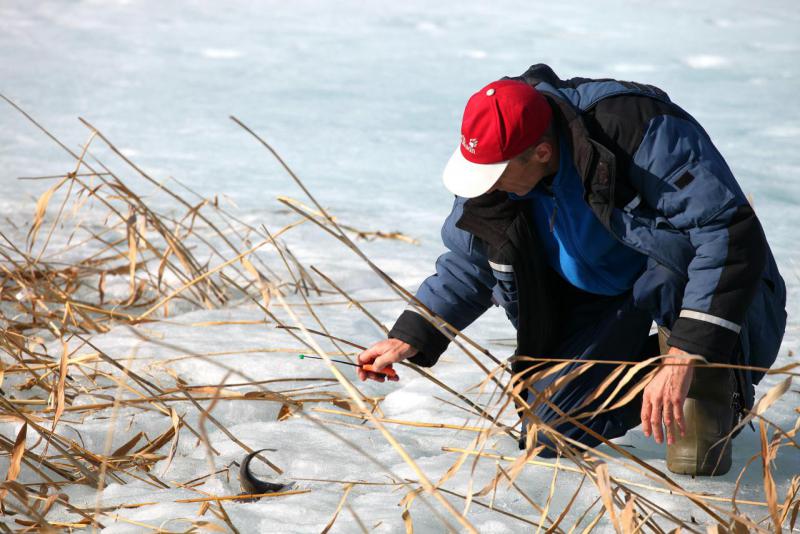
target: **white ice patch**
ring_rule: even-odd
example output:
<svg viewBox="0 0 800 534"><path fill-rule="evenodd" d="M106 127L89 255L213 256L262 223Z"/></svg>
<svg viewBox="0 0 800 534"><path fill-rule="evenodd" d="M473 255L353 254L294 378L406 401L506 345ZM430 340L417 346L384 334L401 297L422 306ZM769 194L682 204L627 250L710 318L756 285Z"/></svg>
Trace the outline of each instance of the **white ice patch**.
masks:
<svg viewBox="0 0 800 534"><path fill-rule="evenodd" d="M488 57L488 53L485 51L475 49L477 50L467 50L462 53L463 56L474 59L484 59Z"/></svg>
<svg viewBox="0 0 800 534"><path fill-rule="evenodd" d="M764 42L766 43L756 42L751 45L755 48L768 52L780 53L793 52L797 52L800 48L797 43L789 42Z"/></svg>
<svg viewBox="0 0 800 534"><path fill-rule="evenodd" d="M212 59L235 59L240 57L243 55L241 51L233 49L225 49L210 48L202 50L202 55L207 58Z"/></svg>
<svg viewBox="0 0 800 534"><path fill-rule="evenodd" d="M785 125L778 125L770 127L764 130L764 135L777 138L795 138L800 137L800 126L783 124Z"/></svg>
<svg viewBox="0 0 800 534"><path fill-rule="evenodd" d="M696 69L713 69L725 67L730 63L730 60L724 57L715 55L705 54L701 54L699 55L694 55L684 58L683 62L690 67Z"/></svg>
<svg viewBox="0 0 800 534"><path fill-rule="evenodd" d="M387 414L391 414L395 415L406 414L411 411L418 409L431 408L431 396L422 394L409 392L399 389L387 395L382 405L384 410Z"/></svg>
<svg viewBox="0 0 800 534"><path fill-rule="evenodd" d="M654 72L658 69L656 66L651 64L637 63L618 63L611 66L611 69L616 72L623 73L641 73Z"/></svg>
<svg viewBox="0 0 800 534"><path fill-rule="evenodd" d="M431 34L435 34L442 33L443 29L440 25L430 21L423 21L416 24L416 29L419 31Z"/></svg>
<svg viewBox="0 0 800 534"><path fill-rule="evenodd" d="M728 28L734 25L733 21L729 19L723 18L716 18L709 20L709 23L715 26L722 28Z"/></svg>

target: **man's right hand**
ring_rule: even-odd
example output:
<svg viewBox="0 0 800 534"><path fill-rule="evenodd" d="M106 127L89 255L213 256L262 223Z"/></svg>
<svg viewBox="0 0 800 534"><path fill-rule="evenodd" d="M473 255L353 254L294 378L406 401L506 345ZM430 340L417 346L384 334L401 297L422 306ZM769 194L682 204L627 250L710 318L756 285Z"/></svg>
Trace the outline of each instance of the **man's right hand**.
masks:
<svg viewBox="0 0 800 534"><path fill-rule="evenodd" d="M400 362L417 354L418 350L407 343L397 339L391 338L377 342L358 356L358 362L360 366L368 364L372 365L375 370L379 371L388 365ZM359 379L363 381L368 380L374 380L380 382L385 382L386 375L370 371L366 371L359 367L358 372ZM389 380L398 381L400 377L394 376Z"/></svg>

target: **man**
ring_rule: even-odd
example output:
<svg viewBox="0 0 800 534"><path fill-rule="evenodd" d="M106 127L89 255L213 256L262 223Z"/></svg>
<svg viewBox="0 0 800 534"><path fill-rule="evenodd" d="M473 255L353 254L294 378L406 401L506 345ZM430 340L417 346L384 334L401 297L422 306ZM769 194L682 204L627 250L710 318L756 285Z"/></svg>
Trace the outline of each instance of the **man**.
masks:
<svg viewBox="0 0 800 534"><path fill-rule="evenodd" d="M661 354L660 366L634 401L590 418L578 416L598 408L601 400L590 397L616 366L599 364L570 375L580 363L569 364L549 375L540 372L527 390L527 400L535 403L535 416L568 437L591 446L621 435L641 423L645 434L662 443L666 433L668 466L673 472L696 475L724 474L730 468L731 448L725 438L754 400L754 385L764 376L761 372L697 366L689 355L699 355L709 362L768 368L775 360L785 328L785 287L757 218L726 163L698 122L655 86L605 79L559 79L548 66L539 64L518 77L493 82L470 97L462 119L461 142L444 171L444 183L457 197L441 232L448 251L437 260L436 273L424 281L416 296L428 310L410 308L401 315L387 338L360 354L360 364L372 364L377 370L406 359L421 366L433 366L450 341L425 315L431 312L459 330L467 327L493 303L502 305L517 330L517 349L512 371L523 381L533 362L525 356L637 362ZM541 391L568 374L571 381L543 401ZM548 445L543 454L552 455L556 446L541 434L537 442ZM381 374L359 370L360 379L384 380ZM649 334L653 321L659 326L659 344Z"/></svg>

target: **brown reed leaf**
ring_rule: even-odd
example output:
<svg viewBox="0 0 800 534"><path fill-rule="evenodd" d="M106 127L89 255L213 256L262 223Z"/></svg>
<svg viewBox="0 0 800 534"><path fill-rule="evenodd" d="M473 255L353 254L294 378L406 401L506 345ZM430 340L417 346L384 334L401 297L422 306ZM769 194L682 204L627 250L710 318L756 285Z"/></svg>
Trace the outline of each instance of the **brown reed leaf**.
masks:
<svg viewBox="0 0 800 534"><path fill-rule="evenodd" d="M129 276L130 278L130 288L131 296L135 295L136 282L135 277L138 251L137 238L137 233L134 229L136 222L136 214L131 206L129 213L129 216L126 222L127 227L128 245Z"/></svg>
<svg viewBox="0 0 800 534"><path fill-rule="evenodd" d="M790 507L800 491L800 475L797 475L792 478L786 493L786 497L782 506L781 507L782 511L781 513L780 524L783 525L786 521L788 515L790 511Z"/></svg>
<svg viewBox="0 0 800 534"><path fill-rule="evenodd" d="M612 405L607 410L612 411L626 405L639 395L639 394L650 382L653 376L658 372L658 368L654 368L633 386L629 388L626 394L621 397Z"/></svg>
<svg viewBox="0 0 800 534"><path fill-rule="evenodd" d="M277 416L277 421L283 421L290 418L293 414L289 404L283 404L280 409Z"/></svg>
<svg viewBox="0 0 800 534"><path fill-rule="evenodd" d="M265 282L260 272L253 265L247 257L243 257L241 261L242 264L245 268L255 279L263 300L263 306L268 309L271 298L270 295L270 288Z"/></svg>
<svg viewBox="0 0 800 534"><path fill-rule="evenodd" d="M593 532L595 528L606 512L606 508L601 507L599 511L586 527L582 530L582 534L587 534ZM579 519L575 524L573 531L576 526L582 522L584 518L597 502L601 502L601 498L599 497L592 504Z"/></svg>
<svg viewBox="0 0 800 534"><path fill-rule="evenodd" d="M169 257L172 255L173 251L171 244L167 243L167 248L163 253L159 262L157 269L157 276L155 285L156 289L161 290L162 281L165 270L168 264Z"/></svg>
<svg viewBox="0 0 800 534"><path fill-rule="evenodd" d="M605 392L625 370L627 366L619 365L613 370L607 376L584 400L574 411L578 412L602 396Z"/></svg>
<svg viewBox="0 0 800 534"><path fill-rule="evenodd" d="M620 524L623 534L632 534L637 531L636 518L636 513L634 508L635 496L629 495L626 500L626 503L620 518Z"/></svg>
<svg viewBox="0 0 800 534"><path fill-rule="evenodd" d="M424 489L420 487L417 487L406 493L398 504L398 505L402 506L406 509L410 508L411 505L416 498L422 493L423 493Z"/></svg>
<svg viewBox="0 0 800 534"><path fill-rule="evenodd" d="M174 408L170 408L170 414L173 430L173 438L169 453L166 460L164 468L161 473L162 478L166 474L171 464L177 450L180 434L180 427L182 422Z"/></svg>
<svg viewBox="0 0 800 534"><path fill-rule="evenodd" d="M246 494L234 495L216 496L200 498L178 499L171 502L180 503L193 503L243 500L245 501L262 499L263 498L271 498L310 493L311 489L303 489L301 490L292 490L277 492L258 494ZM139 506L154 504L152 503L139 503Z"/></svg>
<svg viewBox="0 0 800 534"><path fill-rule="evenodd" d="M772 448L768 442L767 437L767 431L765 422L762 419L759 424L761 443L761 448L762 468L765 497L773 524L774 532L781 533L781 520L778 512L777 491L773 477L770 463L773 453Z"/></svg>
<svg viewBox="0 0 800 534"><path fill-rule="evenodd" d="M221 532L226 533L229 531L226 528L216 523L209 521L201 521L192 521L191 523L193 528L189 531L202 532ZM193 527L197 527L198 531Z"/></svg>
<svg viewBox="0 0 800 534"><path fill-rule="evenodd" d="M403 521L406 533L407 534L413 534L414 531L413 526L413 522L409 511L410 510L406 509L401 513L401 517Z"/></svg>
<svg viewBox="0 0 800 534"><path fill-rule="evenodd" d="M771 388L767 393L758 400L751 411L752 413L747 421L748 422L752 418L752 414L759 415L763 414L770 406L788 390L792 382L792 377L790 376L785 379ZM740 425L747 423L744 420Z"/></svg>
<svg viewBox="0 0 800 534"><path fill-rule="evenodd" d="M322 530L320 534L327 534L333 526L341 510L344 505L348 495L354 486L353 484L345 484L344 492L331 518Z"/></svg>
<svg viewBox="0 0 800 534"><path fill-rule="evenodd" d="M174 298L187 289L192 287L200 282L205 280L213 274L251 254L268 243L270 240L263 240L258 244L232 258L213 268L204 272L191 280L161 299L139 316L137 320L140 321L152 314L162 306Z"/></svg>
<svg viewBox="0 0 800 534"><path fill-rule="evenodd" d="M46 213L47 207L53 195L68 179L66 176L65 178L49 188L41 195L37 201L33 220L27 236L28 246L28 250L32 249L38 233L43 222Z"/></svg>
<svg viewBox="0 0 800 534"><path fill-rule="evenodd" d="M476 497L482 497L495 492L502 475L500 474L499 469L499 465L498 463L496 472L494 477L493 477L486 483L484 487L477 492L473 494Z"/></svg>
<svg viewBox="0 0 800 534"><path fill-rule="evenodd" d="M135 452L133 456L136 457L147 458L148 455L158 450L169 442L175 434L176 430L174 426L171 426L155 439Z"/></svg>
<svg viewBox="0 0 800 534"><path fill-rule="evenodd" d="M760 416L773 404L786 393L792 382L792 375L788 377L771 388L760 398L756 402L753 407L746 416L742 418L740 422L731 430L730 434L750 423L755 417ZM738 487L738 481L737 486L734 492L734 496Z"/></svg>
<svg viewBox="0 0 800 534"><path fill-rule="evenodd" d="M68 500L68 495L64 494L55 493L48 496L44 504L40 513L44 517L50 512L53 506L57 501L62 500Z"/></svg>
<svg viewBox="0 0 800 534"><path fill-rule="evenodd" d="M538 433L536 430L536 424L531 424L531 426L527 436L527 440L525 452L513 460L511 465L508 470L510 482L516 480L530 460L532 458L536 456L545 449L545 445L533 445L533 441Z"/></svg>
<svg viewBox="0 0 800 534"><path fill-rule="evenodd" d="M546 534L552 534L558 527L572 508L576 499L580 492L583 487L583 485L588 477L585 471L578 486L573 493L568 503L563 509L561 513L547 530ZM576 525L577 523L580 521L576 521Z"/></svg>
<svg viewBox="0 0 800 534"><path fill-rule="evenodd" d="M469 455L465 452L466 453L461 454L445 473L439 479L434 486L438 488L455 475L460 469L464 463L468 459Z"/></svg>
<svg viewBox="0 0 800 534"><path fill-rule="evenodd" d="M800 512L800 500L795 502L793 507L789 523L789 528L791 532L794 532L796 522L798 517L798 513Z"/></svg>
<svg viewBox="0 0 800 534"><path fill-rule="evenodd" d="M111 453L111 458L117 458L126 456L129 451L144 437L144 432L140 431L125 443L117 449Z"/></svg>
<svg viewBox="0 0 800 534"><path fill-rule="evenodd" d="M20 473L22 460L25 449L25 443L28 424L26 421L20 429L15 440L10 459L6 477L6 482L14 482ZM0 490L0 501L3 501L6 495L6 489Z"/></svg>
<svg viewBox="0 0 800 534"><path fill-rule="evenodd" d="M616 513L616 509L613 500L611 484L609 478L608 468L607 464L603 462L599 462L596 466L594 472L595 476L594 480L599 492L606 511L616 532L621 532L621 528L619 520Z"/></svg>
<svg viewBox="0 0 800 534"><path fill-rule="evenodd" d="M736 517L732 517L732 530L733 534L749 534L750 530L747 525Z"/></svg>
<svg viewBox="0 0 800 534"><path fill-rule="evenodd" d="M69 358L69 350L66 342L62 342L62 351L59 368L58 382L57 382L55 395L56 399L55 406L55 410L53 418L52 429L54 432L59 419L64 412L65 404L65 389Z"/></svg>
<svg viewBox="0 0 800 534"><path fill-rule="evenodd" d="M337 399L330 402L337 407L345 410L351 412L358 414L360 410L356 403L349 399Z"/></svg>
<svg viewBox="0 0 800 534"><path fill-rule="evenodd" d="M653 364L661 359L661 356L657 356L643 361L629 368L625 375L612 392L593 414L596 414L606 408L621 390L626 385L643 369ZM643 380L638 383L643 387L646 386L646 383L642 384ZM628 397L630 397L630 393L629 391ZM650 372L656 372L654 370Z"/></svg>
<svg viewBox="0 0 800 534"><path fill-rule="evenodd" d="M540 527L537 531L537 534L542 526L548 519L548 514L554 493L559 472L558 468L561 460L561 455L559 454L556 459L555 466L550 484L546 501L541 513L539 521Z"/></svg>

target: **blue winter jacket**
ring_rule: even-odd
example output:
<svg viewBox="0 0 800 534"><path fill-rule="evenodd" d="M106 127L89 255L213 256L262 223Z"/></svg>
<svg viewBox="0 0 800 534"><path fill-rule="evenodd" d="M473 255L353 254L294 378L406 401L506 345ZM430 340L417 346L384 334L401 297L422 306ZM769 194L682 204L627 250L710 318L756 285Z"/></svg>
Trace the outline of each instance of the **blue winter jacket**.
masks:
<svg viewBox="0 0 800 534"><path fill-rule="evenodd" d="M717 362L727 362L736 351L736 343L741 342L742 364L768 368L774 362L784 333L786 289L757 218L727 164L699 123L657 87L608 79L559 79L548 66L539 64L517 78L532 85L547 97L561 126L569 132L575 165L584 182L585 200L608 231L623 243L686 280L679 311L674 309L675 323L663 325L671 328L670 345ZM436 273L423 282L416 297L434 314L459 330L469 325L495 302L503 306L516 327L517 302L513 293L513 272L488 260L486 248L474 234L457 227L467 199L457 197L441 231L447 251L436 261ZM407 341L421 352L410 361L425 366L433 365L449 343L448 337L417 313L406 310L389 335ZM752 384L759 381L763 373L747 373L746 406L752 406Z"/></svg>

